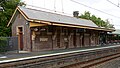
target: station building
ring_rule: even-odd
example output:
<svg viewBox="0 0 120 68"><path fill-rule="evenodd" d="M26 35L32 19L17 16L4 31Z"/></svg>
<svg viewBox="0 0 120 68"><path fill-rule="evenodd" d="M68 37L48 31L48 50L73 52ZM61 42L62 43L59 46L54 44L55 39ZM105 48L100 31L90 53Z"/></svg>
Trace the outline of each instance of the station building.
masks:
<svg viewBox="0 0 120 68"><path fill-rule="evenodd" d="M51 50L64 49L77 48L84 47L99 46L100 42L100 36L105 36L104 38L106 39L106 37L107 32L111 32L115 30L114 29L110 29L98 27L95 23L90 20L83 19L76 17L72 16L74 17L63 15L58 14L44 11L34 9L22 7L17 7L7 26L12 25L12 36L18 36L19 44L19 50L30 51L42 51Z"/></svg>
<svg viewBox="0 0 120 68"><path fill-rule="evenodd" d="M107 43L110 44L120 44L120 29L117 29L113 32L108 32L107 35Z"/></svg>

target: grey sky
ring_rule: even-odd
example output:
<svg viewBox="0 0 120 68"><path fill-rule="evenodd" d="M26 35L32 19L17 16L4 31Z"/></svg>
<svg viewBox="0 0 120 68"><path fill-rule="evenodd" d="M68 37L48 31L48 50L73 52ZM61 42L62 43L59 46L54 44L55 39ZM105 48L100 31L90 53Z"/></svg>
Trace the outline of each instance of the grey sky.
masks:
<svg viewBox="0 0 120 68"><path fill-rule="evenodd" d="M84 13L84 11L90 11L90 13L102 18L103 20L108 19L109 19L109 21L113 24L114 24L116 29L120 29L120 23L119 25L120 19L120 18L115 17L102 13L92 9L86 7L76 3L72 2L71 0L23 0L21 1L25 1L26 4L40 7L49 9L54 10L61 12L67 13L67 15L71 15L72 17L72 12L76 10L79 11L80 15L82 13ZM113 15L120 17L120 8L115 6L107 1L107 0L73 0L89 6L100 10ZM120 0L108 0L110 1L116 4L118 4L118 1ZM62 1L63 1L63 10L62 7ZM28 7L34 8L35 7L27 6ZM45 9L37 8L38 9L44 10ZM54 5L55 3L55 7L54 9ZM46 10L44 11L48 11L50 10ZM55 13L57 13L56 11Z"/></svg>

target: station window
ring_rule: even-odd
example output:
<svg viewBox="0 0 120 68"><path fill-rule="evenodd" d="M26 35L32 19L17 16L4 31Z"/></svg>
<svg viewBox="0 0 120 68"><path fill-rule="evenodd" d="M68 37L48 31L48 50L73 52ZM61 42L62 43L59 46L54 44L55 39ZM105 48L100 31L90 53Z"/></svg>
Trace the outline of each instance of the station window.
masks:
<svg viewBox="0 0 120 68"><path fill-rule="evenodd" d="M16 28L16 32L18 36L21 31L24 35L24 27L22 26L17 26Z"/></svg>

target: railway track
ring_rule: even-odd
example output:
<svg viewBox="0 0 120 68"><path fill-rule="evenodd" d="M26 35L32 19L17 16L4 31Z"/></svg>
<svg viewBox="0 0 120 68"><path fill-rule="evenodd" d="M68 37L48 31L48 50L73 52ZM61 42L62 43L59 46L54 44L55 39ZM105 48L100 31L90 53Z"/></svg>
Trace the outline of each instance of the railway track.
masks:
<svg viewBox="0 0 120 68"><path fill-rule="evenodd" d="M108 61L113 60L119 57L120 57L120 47L118 46L112 46L112 47L96 48L91 49L87 49L83 51L84 50L75 51L60 53L45 55L44 55L29 57L14 59L9 61L0 61L0 68L84 68L95 67L97 65L104 63Z"/></svg>
<svg viewBox="0 0 120 68"><path fill-rule="evenodd" d="M109 56L106 56L101 58L88 61L75 64L71 65L69 65L61 68L97 68L95 67L100 68L98 66L102 64L106 63L113 60L117 58L120 58L120 53L112 55Z"/></svg>

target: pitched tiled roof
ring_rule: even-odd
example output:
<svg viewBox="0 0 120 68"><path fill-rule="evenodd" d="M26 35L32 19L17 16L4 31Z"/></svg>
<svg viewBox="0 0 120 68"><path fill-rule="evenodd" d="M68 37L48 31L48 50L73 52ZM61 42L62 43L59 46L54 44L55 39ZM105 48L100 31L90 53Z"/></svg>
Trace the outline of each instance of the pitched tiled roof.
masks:
<svg viewBox="0 0 120 68"><path fill-rule="evenodd" d="M43 11L29 8L21 7L17 7L10 20L7 25L8 26L12 23L13 23L19 11L21 13L27 21L36 22L37 22L41 23L39 22L50 25L65 26L72 27L81 28L92 29L97 30L108 31L112 32L110 31L115 31L115 29L111 29L98 27L95 23L90 20L83 19L74 17L67 16L54 13Z"/></svg>
<svg viewBox="0 0 120 68"><path fill-rule="evenodd" d="M38 10L27 8L23 7L19 7L19 8L23 13L24 11L24 13L28 18L33 19L47 21L52 22L65 24L78 25L85 26L94 27L98 27L95 23L89 20L82 19L68 16L57 14L49 12Z"/></svg>

